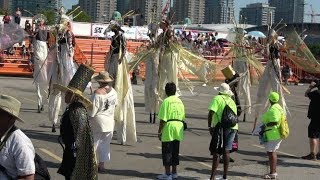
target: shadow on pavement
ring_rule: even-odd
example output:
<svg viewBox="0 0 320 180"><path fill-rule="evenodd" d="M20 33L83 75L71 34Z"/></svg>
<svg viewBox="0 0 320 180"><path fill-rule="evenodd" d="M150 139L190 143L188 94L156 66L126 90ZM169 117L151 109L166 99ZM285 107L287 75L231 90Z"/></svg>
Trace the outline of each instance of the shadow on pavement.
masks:
<svg viewBox="0 0 320 180"><path fill-rule="evenodd" d="M157 175L158 175L160 174L150 173L143 173L138 171L132 170L115 170L112 169L108 170L107 174L123 176L134 177L141 178L145 178L156 179Z"/></svg>
<svg viewBox="0 0 320 180"><path fill-rule="evenodd" d="M229 169L228 174L228 176L233 176L250 177L257 178L261 179L261 175L250 174L241 172L230 171ZM211 169L199 169L189 168L185 168L185 170L190 171L191 171L201 174L208 175L208 179L210 177L211 173ZM219 170L217 170L216 175L217 176L222 175L223 171Z"/></svg>
<svg viewBox="0 0 320 180"><path fill-rule="evenodd" d="M48 168L57 168L57 170L60 166L60 163L56 163L48 161L45 161L45 165L46 164Z"/></svg>
<svg viewBox="0 0 320 180"><path fill-rule="evenodd" d="M143 103L134 103L134 107L145 107L145 104Z"/></svg>
<svg viewBox="0 0 320 180"><path fill-rule="evenodd" d="M196 119L207 120L207 116L201 115L187 114L186 115L187 120L189 118Z"/></svg>
<svg viewBox="0 0 320 180"><path fill-rule="evenodd" d="M160 154L145 153L127 153L127 155L134 156L141 156L148 159L162 159L161 150L159 150L159 152Z"/></svg>
<svg viewBox="0 0 320 180"><path fill-rule="evenodd" d="M58 143L58 133L56 134L49 134L49 132L40 131L32 130L23 130L23 131L29 138L34 139L45 141L56 143Z"/></svg>
<svg viewBox="0 0 320 180"><path fill-rule="evenodd" d="M21 108L20 111L23 112L29 112L38 113L38 109L30 108Z"/></svg>

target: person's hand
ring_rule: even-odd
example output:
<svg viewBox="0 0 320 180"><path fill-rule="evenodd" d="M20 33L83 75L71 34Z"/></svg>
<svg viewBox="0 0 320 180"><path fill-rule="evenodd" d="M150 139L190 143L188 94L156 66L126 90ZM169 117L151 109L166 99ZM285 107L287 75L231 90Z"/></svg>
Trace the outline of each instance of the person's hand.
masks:
<svg viewBox="0 0 320 180"><path fill-rule="evenodd" d="M158 133L158 138L161 142L161 139L162 133Z"/></svg>
<svg viewBox="0 0 320 180"><path fill-rule="evenodd" d="M211 136L212 136L214 129L213 127L209 127L209 129L208 129Z"/></svg>

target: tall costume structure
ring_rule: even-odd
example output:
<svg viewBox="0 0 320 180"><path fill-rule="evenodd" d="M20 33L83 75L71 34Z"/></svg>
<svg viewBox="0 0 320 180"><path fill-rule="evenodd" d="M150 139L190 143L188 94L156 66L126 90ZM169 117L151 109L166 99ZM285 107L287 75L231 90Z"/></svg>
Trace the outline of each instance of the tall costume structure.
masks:
<svg viewBox="0 0 320 180"><path fill-rule="evenodd" d="M115 34L112 39L111 48L109 55L105 63L105 68L109 73L115 80L114 87L117 93L118 100L118 104L115 110L115 116L117 137L117 141L121 144L133 143L137 141L136 130L135 114L133 96L132 87L129 75L129 70L127 61L126 56L125 45L125 41L123 35L123 31L118 23L112 20L107 31L112 30Z"/></svg>
<svg viewBox="0 0 320 180"><path fill-rule="evenodd" d="M47 100L48 94L48 89L47 68L47 63L46 59L48 55L48 48L47 44L49 37L49 32L47 28L45 27L44 22L45 24L45 19L40 17L38 19L34 19L34 20L38 25L38 27L36 27L35 33L33 37L34 39L33 43L34 49L34 73L33 71L34 82L36 86L37 93L38 99L38 112L39 114L43 110L43 106Z"/></svg>
<svg viewBox="0 0 320 180"><path fill-rule="evenodd" d="M147 50L141 51L130 62L131 70L140 63L145 61L147 67L146 78L150 78L150 80L146 79L145 86L145 90L146 109L150 114L152 110L158 111L157 105L166 98L165 89L166 82L174 82L177 86L177 94L181 94L178 84L179 76L182 80L182 81L191 92L193 92L193 86L189 82L188 77L185 77L185 74L196 76L202 81L214 82L214 80L216 67L214 63L203 58L202 56L194 54L184 48L184 47L174 40L173 31L167 20L163 20L160 25L162 32L157 38L152 37L151 39L153 43ZM155 99L146 99L149 98L148 94L153 95Z"/></svg>
<svg viewBox="0 0 320 180"><path fill-rule="evenodd" d="M57 89L52 89L52 84L55 83L61 84L65 86L68 85L74 74L76 69L73 59L74 51L75 39L71 29L71 21L69 17L64 13L63 7L60 11L60 18L59 23L56 27L56 44L55 48L51 50L48 59L48 63L50 63L49 78L50 95L49 96L49 120L53 123L52 132L55 132L55 126L57 122L61 104L61 92ZM63 102L63 108L66 106Z"/></svg>
<svg viewBox="0 0 320 180"><path fill-rule="evenodd" d="M153 55L148 57L148 58L145 62L145 72L146 70L145 77L144 85L145 111L150 114L149 115L149 119L150 123L155 123L156 115L156 113L158 109L159 104L157 96L158 96L158 75L159 57L160 49L158 49ZM148 27L149 31L148 35L150 39L151 43L149 47L149 48L155 45L155 41L157 37L156 35L157 33L158 27L155 23L151 23Z"/></svg>
<svg viewBox="0 0 320 180"><path fill-rule="evenodd" d="M269 49L267 49L269 57L266 67L262 76L259 82L259 85L257 95L256 105L255 118L254 126L254 130L256 125L257 120L261 114L262 110L266 110L265 109L267 105L268 98L268 94L272 91L278 92L280 96L280 100L279 104L283 107L284 112L286 112L287 108L285 100L283 91L283 87L281 83L281 79L280 60L280 52L279 50L280 46L277 40L278 35L277 34L275 30L271 29L269 33L269 41L267 47Z"/></svg>
<svg viewBox="0 0 320 180"><path fill-rule="evenodd" d="M64 144L63 158L60 166L58 170L58 173L66 177L66 179L76 180L83 179L88 179L93 180L98 179L97 172L97 164L95 159L93 137L89 123L88 109L92 109L92 102L84 96L83 93L87 85L91 80L91 78L94 73L93 69L82 64L68 85L66 86L59 84L54 84L53 88L66 93L65 102L69 104L62 117L60 125L60 132L59 141L61 145Z"/></svg>

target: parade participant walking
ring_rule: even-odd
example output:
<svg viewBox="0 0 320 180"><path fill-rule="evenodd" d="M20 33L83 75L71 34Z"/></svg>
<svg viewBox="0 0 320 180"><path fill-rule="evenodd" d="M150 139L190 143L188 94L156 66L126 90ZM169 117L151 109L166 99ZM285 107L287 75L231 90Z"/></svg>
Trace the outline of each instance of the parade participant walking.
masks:
<svg viewBox="0 0 320 180"><path fill-rule="evenodd" d="M123 35L124 31L121 29L120 25L116 22L112 21L109 27L109 28L113 33L114 31L114 36L112 36L112 39L110 47L109 55L105 62L105 71L109 72L112 78L117 79L118 65L121 64L125 55L125 40ZM114 88L115 86L115 82L113 86Z"/></svg>
<svg viewBox="0 0 320 180"><path fill-rule="evenodd" d="M89 123L88 114L88 110L92 108L92 104L90 100L85 97L83 93L87 85L91 80L91 78L94 73L93 69L82 64L79 68L67 87L59 84L54 84L53 88L57 89L65 93L65 101L68 105L62 117L60 127L60 132L59 143L62 140L64 147L62 162L58 170L58 173L64 175L66 180L93 179L91 180L97 179L97 170L94 152L94 147L93 138Z"/></svg>
<svg viewBox="0 0 320 180"><path fill-rule="evenodd" d="M236 135L238 128L238 123L232 127L228 128L222 128L222 123L221 121L223 117L225 107L229 107L236 116L237 112L237 108L235 103L232 98L233 94L231 90L229 85L225 83L222 83L219 88L215 88L218 90L219 94L215 96L209 106L208 121L208 125L209 131L212 136L209 149L213 158L212 168L210 180L215 180L216 172L219 162L219 154L223 154L223 162L224 166L223 175L223 179L227 179L228 168L230 159L229 153L232 148L232 144Z"/></svg>
<svg viewBox="0 0 320 180"><path fill-rule="evenodd" d="M37 28L36 28L34 36L35 40L33 45L34 49L34 70L33 74L34 80L36 87L38 99L38 113L39 113L44 110L44 105L47 100L48 94L48 88L47 67L47 63L46 59L48 55L48 48L47 43L49 36L49 32L44 25L45 21L44 19L38 19L39 23Z"/></svg>
<svg viewBox="0 0 320 180"><path fill-rule="evenodd" d="M310 122L308 128L308 135L310 147L310 154L307 155L302 157L302 159L313 160L320 159L320 145L319 141L320 135L320 119L319 121L320 115L319 107L320 105L320 81L318 80L312 82L309 87L305 93L305 96L309 98L310 102L307 116L310 120Z"/></svg>
<svg viewBox="0 0 320 180"><path fill-rule="evenodd" d="M277 155L276 151L280 146L282 140L280 132L280 124L284 111L278 102L280 98L280 95L276 92L271 92L268 99L271 105L267 111L262 116L262 121L263 125L261 130L263 134L263 140L265 148L266 149L269 160L270 172L269 174L265 174L263 178L266 179L276 179L278 174L277 174L276 170L277 162Z"/></svg>
<svg viewBox="0 0 320 180"><path fill-rule="evenodd" d="M94 144L94 148L97 154L98 162L99 162L98 167L98 172L105 172L106 170L104 164L105 162L110 161L110 145L112 138L115 124L114 117L115 108L118 102L117 93L113 87L112 89L112 84L113 80L106 71L101 71L94 79L99 83L99 87L94 93L92 97L93 108L90 115L91 119L90 120L90 124L93 132Z"/></svg>
<svg viewBox="0 0 320 180"><path fill-rule="evenodd" d="M117 138L118 143L124 145L128 143L133 143L137 142L136 129L135 115L133 95L132 86L129 75L129 70L127 61L126 56L125 45L125 41L123 35L123 31L118 23L113 20L106 31L107 32L111 30L116 34L113 38L111 46L111 50L109 56L106 60L105 65L106 70L114 80L113 86L117 93L118 101L118 105L116 108L115 115Z"/></svg>
<svg viewBox="0 0 320 180"><path fill-rule="evenodd" d="M61 84L67 86L70 81L75 73L76 69L73 59L74 52L75 38L72 32L72 27L70 18L66 15L63 8L59 9L61 15L59 23L59 27L57 34L58 38L58 43L56 48L52 49L52 57L47 58L50 63L51 61L51 67L48 79L50 80L49 86L50 90L49 97L49 108L48 112L49 116L49 119L52 123L52 132L56 132L56 126L60 109L62 103L62 109L64 109L66 105L65 103L61 102L61 98L62 94L58 89L53 89L52 86L55 83Z"/></svg>
<svg viewBox="0 0 320 180"><path fill-rule="evenodd" d="M8 95L0 94L0 134L1 139L0 144L0 179L14 179L33 180L35 172L35 165L34 161L35 155L35 151L33 145L31 141L21 130L17 129L14 125L16 121L25 122L19 118L19 115L21 104L18 100Z"/></svg>
<svg viewBox="0 0 320 180"><path fill-rule="evenodd" d="M14 18L15 22L16 23L19 25L20 25L21 17L21 12L19 7L18 7L15 13L15 20Z"/></svg>
<svg viewBox="0 0 320 180"><path fill-rule="evenodd" d="M165 173L156 177L159 179L178 179L177 168L179 164L179 151L180 143L183 139L184 124L183 122L185 118L185 111L183 102L176 96L176 85L172 82L168 82L165 87L165 91L167 96L162 103L159 111L158 118L160 119L160 123L158 132L158 136L162 143L162 155L163 165L165 168Z"/></svg>

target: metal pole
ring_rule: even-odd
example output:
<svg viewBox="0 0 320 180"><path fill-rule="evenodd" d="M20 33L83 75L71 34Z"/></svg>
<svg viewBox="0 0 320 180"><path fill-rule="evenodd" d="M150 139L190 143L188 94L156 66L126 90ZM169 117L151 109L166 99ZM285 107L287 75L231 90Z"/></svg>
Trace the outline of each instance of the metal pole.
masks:
<svg viewBox="0 0 320 180"><path fill-rule="evenodd" d="M93 42L91 45L91 59L90 66L92 66L93 62Z"/></svg>

